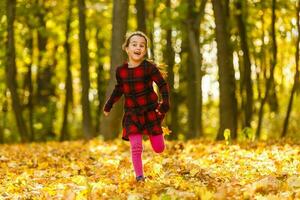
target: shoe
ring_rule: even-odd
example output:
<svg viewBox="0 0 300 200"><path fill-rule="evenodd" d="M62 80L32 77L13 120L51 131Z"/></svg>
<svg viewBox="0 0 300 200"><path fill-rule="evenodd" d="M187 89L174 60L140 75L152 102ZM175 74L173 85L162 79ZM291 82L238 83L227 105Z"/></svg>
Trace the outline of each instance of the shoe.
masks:
<svg viewBox="0 0 300 200"><path fill-rule="evenodd" d="M145 177L142 175L137 177L136 176L136 181L139 182L144 182L145 181Z"/></svg>

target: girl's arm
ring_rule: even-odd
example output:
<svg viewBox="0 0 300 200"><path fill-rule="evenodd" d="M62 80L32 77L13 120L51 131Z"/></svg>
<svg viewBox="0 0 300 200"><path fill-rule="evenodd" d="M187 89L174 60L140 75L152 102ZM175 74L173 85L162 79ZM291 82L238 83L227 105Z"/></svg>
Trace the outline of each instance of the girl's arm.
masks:
<svg viewBox="0 0 300 200"><path fill-rule="evenodd" d="M109 111L110 113L111 107L112 109L114 103L115 103L119 100L123 93L122 86L122 84L118 73L118 69L117 68L116 74L116 78L117 82L113 91L111 95L105 104L104 108L104 112L108 113Z"/></svg>
<svg viewBox="0 0 300 200"><path fill-rule="evenodd" d="M151 79L155 82L158 87L162 97L162 101L157 108L160 113L166 113L169 109L170 105L169 98L169 88L167 83L164 79L160 72L156 66L153 66L151 72Z"/></svg>

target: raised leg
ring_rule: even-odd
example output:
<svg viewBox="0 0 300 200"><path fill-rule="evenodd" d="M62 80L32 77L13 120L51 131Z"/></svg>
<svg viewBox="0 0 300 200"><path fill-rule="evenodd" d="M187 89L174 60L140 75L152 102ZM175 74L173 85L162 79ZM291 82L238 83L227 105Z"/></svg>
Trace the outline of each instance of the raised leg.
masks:
<svg viewBox="0 0 300 200"><path fill-rule="evenodd" d="M153 150L157 153L162 153L164 151L165 147L164 138L163 134L159 134L161 135L151 135L149 136L150 140Z"/></svg>

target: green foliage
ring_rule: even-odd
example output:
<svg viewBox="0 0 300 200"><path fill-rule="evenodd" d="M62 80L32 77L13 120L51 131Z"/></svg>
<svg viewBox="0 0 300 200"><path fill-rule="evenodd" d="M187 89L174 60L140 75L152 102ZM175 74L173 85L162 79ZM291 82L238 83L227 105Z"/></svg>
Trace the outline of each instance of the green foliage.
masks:
<svg viewBox="0 0 300 200"><path fill-rule="evenodd" d="M241 132L239 135L239 139L242 141L244 140L248 141L246 140L251 141L255 141L256 137L255 133L253 129L254 128L249 127L245 127Z"/></svg>
<svg viewBox="0 0 300 200"><path fill-rule="evenodd" d="M230 129L225 129L224 132L224 137L227 145L231 144L232 142L231 133Z"/></svg>

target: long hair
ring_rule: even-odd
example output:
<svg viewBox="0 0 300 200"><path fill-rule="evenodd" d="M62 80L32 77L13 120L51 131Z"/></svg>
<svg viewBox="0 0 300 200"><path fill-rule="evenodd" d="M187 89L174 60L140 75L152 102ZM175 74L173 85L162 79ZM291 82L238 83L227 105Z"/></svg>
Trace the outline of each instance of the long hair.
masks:
<svg viewBox="0 0 300 200"><path fill-rule="evenodd" d="M169 66L164 63L158 63L156 62L155 64L154 60L150 59L146 59L146 60L155 65L156 65L156 66L160 72L164 79L166 79L168 76L167 67L167 66Z"/></svg>

